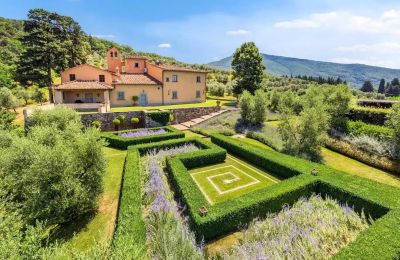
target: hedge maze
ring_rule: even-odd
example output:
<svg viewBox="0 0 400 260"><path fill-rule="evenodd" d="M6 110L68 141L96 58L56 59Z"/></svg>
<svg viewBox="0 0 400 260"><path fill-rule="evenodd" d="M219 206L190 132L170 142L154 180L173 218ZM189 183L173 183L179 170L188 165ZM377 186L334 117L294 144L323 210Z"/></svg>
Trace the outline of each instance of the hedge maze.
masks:
<svg viewBox="0 0 400 260"><path fill-rule="evenodd" d="M381 259L393 259L399 256L400 248L400 191L396 188L334 170L326 166L246 144L226 136L216 134L211 136L212 143L202 139L176 139L155 143L143 144L129 147L123 184L117 230L114 240L114 246L118 247L118 241L126 240L120 237L133 237L132 242L142 242L144 229L134 229L142 223L136 214L138 195L134 193L140 192L139 181L141 175L139 166L140 155L151 149L158 149L175 146L186 143L194 143L200 150L167 158L167 173L176 198L185 205L191 229L199 240L209 241L234 231L256 218L266 216L266 214L280 211L284 204L291 205L300 198L310 196L315 193L336 199L342 203L347 203L359 212L363 211L374 220L371 226L337 254L333 258L340 259L375 259L377 255ZM122 224L123 230L118 230Z"/></svg>

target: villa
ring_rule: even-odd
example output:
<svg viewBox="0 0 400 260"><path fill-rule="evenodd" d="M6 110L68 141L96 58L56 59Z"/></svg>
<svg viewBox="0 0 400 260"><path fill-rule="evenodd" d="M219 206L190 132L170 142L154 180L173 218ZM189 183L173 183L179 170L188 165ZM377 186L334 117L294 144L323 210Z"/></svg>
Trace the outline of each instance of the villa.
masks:
<svg viewBox="0 0 400 260"><path fill-rule="evenodd" d="M206 98L206 71L198 70L170 65L157 62L153 64L148 61L146 57L135 55L126 55L123 57L117 49L113 47L107 51L107 69L102 69L88 64L84 64L67 69L61 73L61 84L54 87L54 94L55 104L63 104L78 109L97 109L103 112L109 111L111 107L140 105L139 106L204 102Z"/></svg>

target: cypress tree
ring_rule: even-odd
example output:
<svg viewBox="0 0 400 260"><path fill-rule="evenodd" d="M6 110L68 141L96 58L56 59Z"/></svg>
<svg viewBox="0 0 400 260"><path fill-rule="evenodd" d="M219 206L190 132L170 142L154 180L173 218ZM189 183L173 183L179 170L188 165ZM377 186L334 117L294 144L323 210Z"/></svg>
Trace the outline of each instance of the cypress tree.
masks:
<svg viewBox="0 0 400 260"><path fill-rule="evenodd" d="M378 93L383 94L385 93L385 79L381 79L379 84Z"/></svg>

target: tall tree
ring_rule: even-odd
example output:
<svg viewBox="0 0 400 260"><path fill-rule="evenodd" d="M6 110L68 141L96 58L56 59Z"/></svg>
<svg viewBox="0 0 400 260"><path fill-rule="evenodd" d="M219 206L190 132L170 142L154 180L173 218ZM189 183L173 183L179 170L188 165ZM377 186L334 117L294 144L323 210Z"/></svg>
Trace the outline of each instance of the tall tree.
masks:
<svg viewBox="0 0 400 260"><path fill-rule="evenodd" d="M394 78L391 83L392 86L396 86L400 85L400 82L398 78Z"/></svg>
<svg viewBox="0 0 400 260"><path fill-rule="evenodd" d="M383 94L385 94L385 79L381 79L379 84L378 93Z"/></svg>
<svg viewBox="0 0 400 260"><path fill-rule="evenodd" d="M49 89L49 97L51 103L52 101L52 72L54 71L58 73L70 66L74 66L84 62L86 59L85 49L87 44L84 40L85 36L80 27L72 18L63 16L56 13L46 11L42 9L33 9L28 12L28 18L24 23L24 27L25 35L22 40L26 48L22 55L19 63L18 72L19 80L23 83L36 83L42 86L48 85Z"/></svg>
<svg viewBox="0 0 400 260"><path fill-rule="evenodd" d="M234 76L237 82L233 91L235 95L240 95L244 90L248 90L252 95L259 88L263 79L263 72L265 67L262 63L263 58L254 42L248 42L243 44L237 49L233 55L232 66Z"/></svg>
<svg viewBox="0 0 400 260"><path fill-rule="evenodd" d="M374 90L374 89L373 85L371 81L365 81L360 90L364 92L373 92Z"/></svg>

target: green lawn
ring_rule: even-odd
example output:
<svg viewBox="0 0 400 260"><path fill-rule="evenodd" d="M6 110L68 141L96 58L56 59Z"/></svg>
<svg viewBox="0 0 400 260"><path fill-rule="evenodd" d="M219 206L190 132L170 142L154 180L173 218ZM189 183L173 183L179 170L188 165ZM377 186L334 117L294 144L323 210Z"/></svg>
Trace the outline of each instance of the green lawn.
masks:
<svg viewBox="0 0 400 260"><path fill-rule="evenodd" d="M264 149L273 150L272 148L254 139L249 138L245 137L241 138L243 137L233 137L231 138L237 139L244 143L259 147L263 148Z"/></svg>
<svg viewBox="0 0 400 260"><path fill-rule="evenodd" d="M203 194L210 204L214 204L219 202L238 197L244 194L266 186L272 185L281 181L275 176L270 174L259 168L255 167L244 161L230 155L228 155L224 163L194 169L189 171L193 179Z"/></svg>
<svg viewBox="0 0 400 260"><path fill-rule="evenodd" d="M70 243L72 247L79 251L83 251L89 248L97 241L104 243L110 241L111 238L114 231L115 221L117 212L124 161L126 155L126 151L105 147L104 151L108 164L107 170L103 180L104 186L104 191L99 201L99 208L97 213L84 228L77 233L71 240Z"/></svg>
<svg viewBox="0 0 400 260"><path fill-rule="evenodd" d="M188 138L192 138L192 137L194 138L199 137L197 138L202 138L206 137L200 134L196 133L195 133L189 130L185 130L181 132L185 133L185 137Z"/></svg>
<svg viewBox="0 0 400 260"><path fill-rule="evenodd" d="M205 102L200 103L180 104L174 105L154 106L137 106L121 107L117 107L111 108L112 113L113 112L119 112L130 111L141 110L162 109L171 109L182 108L203 107L209 107L216 106L217 104L217 100L209 99ZM223 106L235 106L237 102L229 101L221 101L220 105Z"/></svg>

